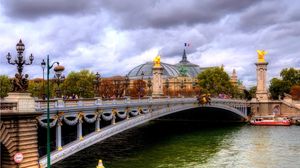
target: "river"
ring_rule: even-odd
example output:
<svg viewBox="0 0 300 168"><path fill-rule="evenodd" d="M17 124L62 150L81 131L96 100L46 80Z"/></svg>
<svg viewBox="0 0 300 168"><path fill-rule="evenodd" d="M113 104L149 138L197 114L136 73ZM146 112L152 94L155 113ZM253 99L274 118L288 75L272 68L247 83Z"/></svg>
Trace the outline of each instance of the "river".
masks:
<svg viewBox="0 0 300 168"><path fill-rule="evenodd" d="M55 168L95 168L98 162L98 159L102 159L104 164L105 168L211 168L221 168L225 167L230 168L300 168L300 126L280 127L251 126L246 124L235 124L201 125L196 122L162 121L153 121L143 125L114 136L102 142L96 144L54 165Z"/></svg>

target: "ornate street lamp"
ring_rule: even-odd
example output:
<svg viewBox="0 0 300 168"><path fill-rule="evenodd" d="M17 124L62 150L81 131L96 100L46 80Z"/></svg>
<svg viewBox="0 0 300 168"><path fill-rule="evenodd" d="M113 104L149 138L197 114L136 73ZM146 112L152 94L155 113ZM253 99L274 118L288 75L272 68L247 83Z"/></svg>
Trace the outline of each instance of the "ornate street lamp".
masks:
<svg viewBox="0 0 300 168"><path fill-rule="evenodd" d="M193 80L192 85L193 92L196 96L195 90L196 86L196 82Z"/></svg>
<svg viewBox="0 0 300 168"><path fill-rule="evenodd" d="M165 84L167 95L168 97L169 95L169 79L167 77Z"/></svg>
<svg viewBox="0 0 300 168"><path fill-rule="evenodd" d="M99 97L99 85L101 85L101 76L98 72L95 74L95 78L93 82L94 82L94 87L95 91L93 92L95 92L95 96L98 97Z"/></svg>
<svg viewBox="0 0 300 168"><path fill-rule="evenodd" d="M147 82L148 90L148 96L151 96L151 92L152 82L150 77L149 77Z"/></svg>
<svg viewBox="0 0 300 168"><path fill-rule="evenodd" d="M128 75L126 75L125 78L125 84L124 82L125 86L125 96L130 96L130 94L128 88L130 84L130 80Z"/></svg>
<svg viewBox="0 0 300 168"><path fill-rule="evenodd" d="M64 67L59 65L54 68L55 73L54 78L58 88L56 90L56 96L57 98L61 98L62 95L61 94L60 84L64 82L65 78L64 74L63 76L62 73L64 71Z"/></svg>
<svg viewBox="0 0 300 168"><path fill-rule="evenodd" d="M181 96L183 96L183 89L185 86L185 84L186 80L182 80L180 85L181 91Z"/></svg>
<svg viewBox="0 0 300 168"><path fill-rule="evenodd" d="M18 74L16 74L16 78L14 82L14 91L19 91L23 92L27 91L28 87L28 83L21 81L28 81L28 77L27 73L23 78L23 73L22 75L23 70L23 66L26 65L31 65L34 59L33 55L31 54L29 57L29 63L24 59L23 54L23 53L25 49L25 45L23 44L21 38L20 40L16 45L16 49L18 53L17 58L11 62L12 57L11 56L9 51L6 57L9 64L13 65L17 65Z"/></svg>
<svg viewBox="0 0 300 168"><path fill-rule="evenodd" d="M41 61L41 65L43 72L43 79L42 83L43 81L42 86L42 99L45 100L45 87L44 76L44 72L46 65L46 61L45 63L44 58L42 62Z"/></svg>
<svg viewBox="0 0 300 168"><path fill-rule="evenodd" d="M47 167L49 168L51 167L50 148L50 110L49 106L50 92L50 85L49 78L50 70L56 63L59 67L59 62L55 62L50 65L49 62L49 55L47 55ZM58 75L61 75L64 68L57 68L55 72L57 76Z"/></svg>
<svg viewBox="0 0 300 168"><path fill-rule="evenodd" d="M83 93L85 89L84 88L80 86L79 89L79 98L82 98L82 93Z"/></svg>
<svg viewBox="0 0 300 168"><path fill-rule="evenodd" d="M142 88L143 82L144 73L142 70L141 75L141 79L138 83L138 96L140 100Z"/></svg>

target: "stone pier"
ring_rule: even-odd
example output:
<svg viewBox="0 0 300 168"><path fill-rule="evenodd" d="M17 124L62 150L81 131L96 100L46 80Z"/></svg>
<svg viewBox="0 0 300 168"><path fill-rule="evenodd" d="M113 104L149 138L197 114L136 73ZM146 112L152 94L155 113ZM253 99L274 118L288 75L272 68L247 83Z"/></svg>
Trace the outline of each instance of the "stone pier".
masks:
<svg viewBox="0 0 300 168"><path fill-rule="evenodd" d="M30 94L26 93L12 93L8 95L8 99L1 100L0 105L0 118L1 116L0 127L1 156L1 168L35 168L39 167L38 161L39 157L38 152L38 134L37 129L38 127L36 117L42 114L35 111L34 106L34 101ZM24 157L21 163L18 164L14 162L14 155L18 152L22 153Z"/></svg>
<svg viewBox="0 0 300 168"><path fill-rule="evenodd" d="M163 77L162 79L163 72L163 68L160 64L160 57L158 55L157 59L159 59L159 61L155 62L153 68L152 66L153 73L153 77L152 81L153 85L153 89L152 96L154 97L158 97L163 96Z"/></svg>

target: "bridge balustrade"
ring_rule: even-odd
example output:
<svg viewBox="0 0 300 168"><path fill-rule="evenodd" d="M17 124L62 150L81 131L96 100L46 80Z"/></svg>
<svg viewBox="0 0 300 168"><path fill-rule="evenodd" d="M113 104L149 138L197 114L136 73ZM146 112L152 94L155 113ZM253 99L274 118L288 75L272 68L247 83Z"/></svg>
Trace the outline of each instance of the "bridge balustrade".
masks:
<svg viewBox="0 0 300 168"><path fill-rule="evenodd" d="M0 112L17 112L18 110L18 106L16 102L0 102Z"/></svg>

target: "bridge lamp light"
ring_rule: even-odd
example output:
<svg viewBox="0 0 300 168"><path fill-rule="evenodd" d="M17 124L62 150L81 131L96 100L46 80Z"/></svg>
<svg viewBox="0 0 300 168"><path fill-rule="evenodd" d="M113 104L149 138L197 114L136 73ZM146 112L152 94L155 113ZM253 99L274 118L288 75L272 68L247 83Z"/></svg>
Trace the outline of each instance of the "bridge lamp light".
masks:
<svg viewBox="0 0 300 168"><path fill-rule="evenodd" d="M130 80L128 75L126 75L125 78L125 84L124 82L125 86L125 96L130 96L128 88L130 84Z"/></svg>
<svg viewBox="0 0 300 168"><path fill-rule="evenodd" d="M65 78L64 74L63 76L62 73L64 71L64 67L59 65L54 68L55 74L54 79L55 77L55 82L56 82L58 87L56 91L56 97L59 98L61 97L61 91L59 85L64 82Z"/></svg>
<svg viewBox="0 0 300 168"><path fill-rule="evenodd" d="M43 77L42 90L42 98L44 101L45 97L45 83L44 76L44 72L46 65L46 61L45 63L44 58L41 63L41 65L43 72Z"/></svg>
<svg viewBox="0 0 300 168"><path fill-rule="evenodd" d="M95 79L93 80L94 84L94 92L96 97L99 97L99 85L101 85L101 74L98 73L98 71L95 75Z"/></svg>
<svg viewBox="0 0 300 168"><path fill-rule="evenodd" d="M167 77L165 84L167 95L168 97L169 95L169 79Z"/></svg>
<svg viewBox="0 0 300 168"><path fill-rule="evenodd" d="M59 65L59 62L55 62L50 65L49 62L49 55L47 55L47 167L50 168L51 166L50 149L50 111L49 107L50 93L50 85L49 78L50 70L56 63L58 66L53 70L55 70L55 74L60 77L63 71L64 71L64 67Z"/></svg>

